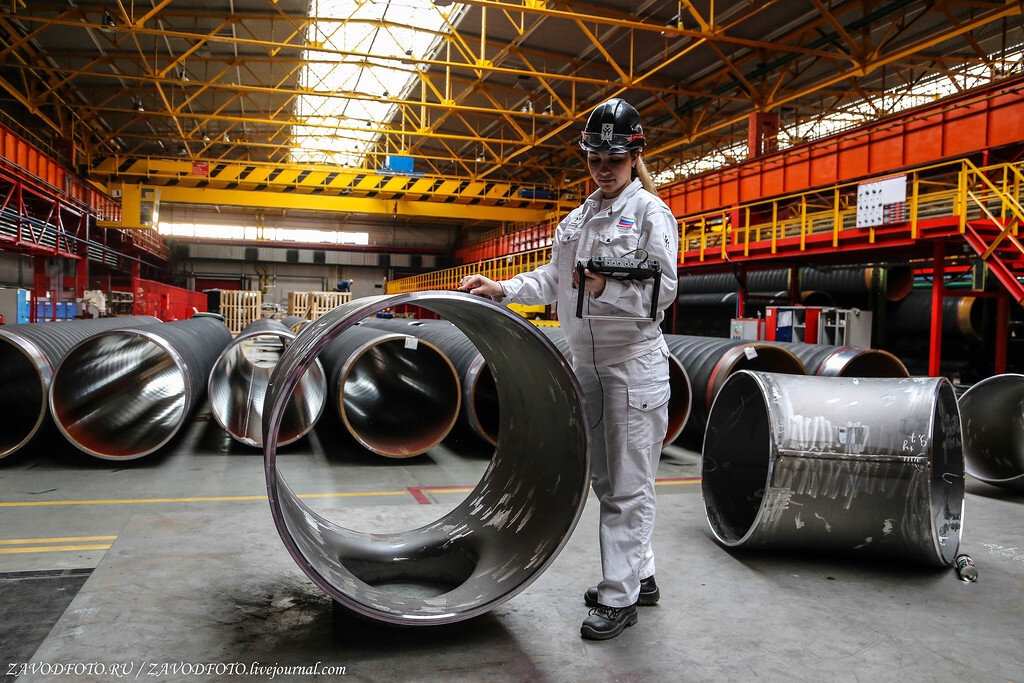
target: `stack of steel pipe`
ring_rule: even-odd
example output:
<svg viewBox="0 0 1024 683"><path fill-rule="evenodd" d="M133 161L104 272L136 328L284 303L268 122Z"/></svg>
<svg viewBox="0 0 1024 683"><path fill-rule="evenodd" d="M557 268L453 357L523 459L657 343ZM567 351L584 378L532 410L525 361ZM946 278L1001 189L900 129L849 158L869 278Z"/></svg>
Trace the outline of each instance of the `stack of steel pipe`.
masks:
<svg viewBox="0 0 1024 683"><path fill-rule="evenodd" d="M289 315L282 318L281 323L294 334L298 334L305 325L309 324L310 320L302 316L294 315Z"/></svg>
<svg viewBox="0 0 1024 683"><path fill-rule="evenodd" d="M1003 374L988 378L972 386L959 399L964 435L964 452L966 472L975 478L992 485L1024 491L1024 374Z"/></svg>
<svg viewBox="0 0 1024 683"><path fill-rule="evenodd" d="M426 627L462 621L486 613L524 590L551 564L570 537L582 511L589 488L588 432L578 383L566 361L532 325L509 310L476 296L451 292L418 292L387 297L363 297L346 303L313 322L286 350L273 376L264 418L265 468L271 512L281 540L302 571L344 609L376 621L414 627ZM361 531L345 519L329 520L309 507L290 488L281 473L276 455L276 434L287 399L319 351L357 330L354 323L389 306L416 305L443 315L467 335L491 367L502 407L500 437L489 466L465 500L440 518L415 529L391 533Z"/></svg>
<svg viewBox="0 0 1024 683"><path fill-rule="evenodd" d="M359 324L395 333L410 334L435 346L448 357L459 376L462 394L459 421L474 434L492 444L497 443L500 420L496 389L493 377L481 353L463 332L450 322L441 320L395 319L368 318Z"/></svg>
<svg viewBox="0 0 1024 683"><path fill-rule="evenodd" d="M125 317L9 325L0 326L0 412L4 415L5 427L0 433L0 458L13 454L29 443L44 428L49 412L48 395L53 372L72 348L81 341L98 332L128 325L145 326L161 323L157 318L149 316L129 316Z"/></svg>
<svg viewBox="0 0 1024 683"><path fill-rule="evenodd" d="M418 455L441 443L458 420L461 403L459 378L452 364L442 351L429 342L406 334L390 333L364 326L353 326L327 346L320 355L327 377L331 405L354 438L364 447L384 457L402 458ZM315 330L311 324L303 332L303 336Z"/></svg>
<svg viewBox="0 0 1024 683"><path fill-rule="evenodd" d="M693 392L688 374L680 361L670 354L669 361L669 372L670 398L668 404L668 429L663 443L667 445L673 442L682 432L690 416ZM572 357L565 338L564 332L561 327L542 326L537 329L551 340L556 347L571 364Z"/></svg>
<svg viewBox="0 0 1024 683"><path fill-rule="evenodd" d="M682 365L689 377L693 392L692 407L684 431L695 436L703 434L711 407L719 390L732 373L746 369L802 375L807 373L801 360L789 350L771 343L692 336L674 335L664 335L670 352Z"/></svg>
<svg viewBox="0 0 1024 683"><path fill-rule="evenodd" d="M232 338L224 322L206 317L146 326L133 325L92 335L70 350L54 373L50 389L50 409L59 429L70 442L85 453L105 460L132 460L154 452L173 438L204 399L208 377L218 356Z"/></svg>
<svg viewBox="0 0 1024 683"><path fill-rule="evenodd" d="M718 394L709 419L703 446L702 485L706 514L715 537L725 546L842 553L854 556L881 555L948 567L957 555L963 523L964 489L964 454L961 443L961 423L953 387L943 378L868 379L793 376L745 371L733 375Z"/></svg>
<svg viewBox="0 0 1024 683"><path fill-rule="evenodd" d="M799 273L799 292L825 292L842 305L849 301L865 301L874 283L881 280L883 268L858 266L853 267L817 268L802 268ZM736 292L739 288L739 280L731 273L690 275L679 278L678 287L679 294L716 293ZM787 268L748 272L745 287L750 294L788 292L790 288L790 272ZM909 295L913 282L913 273L909 267L885 268L885 295L887 300L898 301Z"/></svg>
<svg viewBox="0 0 1024 683"><path fill-rule="evenodd" d="M269 319L258 319L249 324L220 354L210 374L208 385L208 394L212 413L217 422L233 438L246 445L262 447L262 422L264 399L273 370L285 349L296 336L280 322ZM296 441L311 430L321 415L326 401L326 381L322 365L316 361L300 380L285 411L279 435L279 446Z"/></svg>
<svg viewBox="0 0 1024 683"><path fill-rule="evenodd" d="M892 378L909 377L909 373L905 365L895 355L883 350L854 347L786 342L767 342L789 350L800 359L809 375L844 377L861 377Z"/></svg>

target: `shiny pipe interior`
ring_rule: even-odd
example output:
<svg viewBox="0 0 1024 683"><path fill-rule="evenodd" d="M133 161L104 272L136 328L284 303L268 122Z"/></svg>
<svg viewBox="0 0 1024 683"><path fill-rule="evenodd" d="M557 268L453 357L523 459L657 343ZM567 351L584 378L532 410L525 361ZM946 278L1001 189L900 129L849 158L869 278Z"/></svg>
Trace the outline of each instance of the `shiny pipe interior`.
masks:
<svg viewBox="0 0 1024 683"><path fill-rule="evenodd" d="M986 483L1011 489L1024 489L1024 374L1005 374L991 377L973 386L959 398L963 424L965 466L968 474Z"/></svg>
<svg viewBox="0 0 1024 683"><path fill-rule="evenodd" d="M46 415L49 366L39 351L22 341L0 336L0 413L4 416L5 426L0 432L0 458L12 453L29 441L39 429Z"/></svg>
<svg viewBox="0 0 1024 683"><path fill-rule="evenodd" d="M218 423L236 440L249 446L262 446L262 422L264 401L270 377L291 336L281 333L265 332L236 339L219 357L211 373L208 386L208 393L211 410ZM279 436L279 446L296 441L311 430L322 413L326 400L326 380L322 365L316 361L301 379L286 408Z"/></svg>
<svg viewBox="0 0 1024 683"><path fill-rule="evenodd" d="M318 319L287 349L278 366L267 400L265 423L265 464L271 510L281 539L300 568L340 606L372 620L407 626L432 626L465 620L490 611L527 587L552 562L571 535L581 513L589 486L588 436L579 386L566 361L528 322L504 308L470 295L447 292L420 292L393 296L366 297L349 302ZM463 502L434 521L416 529L394 533L367 533L325 519L296 496L278 471L274 433L287 395L313 358L356 321L386 307L404 304L419 305L439 313L458 326L481 352L493 371L501 405L501 438L485 474Z"/></svg>
<svg viewBox="0 0 1024 683"><path fill-rule="evenodd" d="M357 350L344 364L337 380L341 389L336 407L350 432L363 446L382 456L400 458L418 455L437 445L450 432L458 417L460 406L460 388L458 376L450 361L434 346L421 340L411 346L404 337L386 338Z"/></svg>
<svg viewBox="0 0 1024 683"><path fill-rule="evenodd" d="M170 440L181 426L190 409L191 393L188 373L180 357L165 345L137 331L117 331L96 335L76 346L63 361L51 384L51 409L55 422L70 442L85 452L103 459L126 460L141 457L156 450Z"/></svg>
<svg viewBox="0 0 1024 683"><path fill-rule="evenodd" d="M153 453L177 432L189 411L190 391L188 374L179 356L157 340L134 331L118 331L96 335L76 346L61 363L50 387L50 408L58 428L73 443L86 453L107 460L129 460Z"/></svg>

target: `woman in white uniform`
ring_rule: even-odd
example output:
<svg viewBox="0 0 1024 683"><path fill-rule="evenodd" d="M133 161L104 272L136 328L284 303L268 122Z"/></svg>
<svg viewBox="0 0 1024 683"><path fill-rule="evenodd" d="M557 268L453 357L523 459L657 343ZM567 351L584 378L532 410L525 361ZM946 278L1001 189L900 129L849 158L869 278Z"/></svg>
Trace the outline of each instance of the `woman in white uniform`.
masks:
<svg viewBox="0 0 1024 683"><path fill-rule="evenodd" d="M640 153L646 143L638 111L621 99L611 99L598 106L591 114L580 141L592 177L598 189L559 223L555 232L550 263L500 283L476 274L462 279L459 289L507 303L538 305L558 302L558 315L587 404L591 432L592 486L600 502L600 539L603 580L584 592L585 603L593 608L580 629L584 639L610 639L637 622L637 606L652 605L659 600L651 541L655 512L654 479L667 426L669 390L668 350L660 329L666 307L676 298L678 224L651 181ZM650 321L653 280L616 280L586 270L584 313L612 319L576 318L576 264L597 256L645 258L659 263L662 271L658 313ZM614 319L645 317L646 321Z"/></svg>

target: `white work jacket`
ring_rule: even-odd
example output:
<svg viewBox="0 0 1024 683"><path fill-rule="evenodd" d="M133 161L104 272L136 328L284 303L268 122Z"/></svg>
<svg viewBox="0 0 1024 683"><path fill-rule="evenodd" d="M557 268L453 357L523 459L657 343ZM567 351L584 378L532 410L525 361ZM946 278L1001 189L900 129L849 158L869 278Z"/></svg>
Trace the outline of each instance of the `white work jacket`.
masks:
<svg viewBox="0 0 1024 683"><path fill-rule="evenodd" d="M573 356L578 359L600 365L610 365L638 357L665 344L659 327L665 310L676 299L677 285L678 232L677 220L662 200L644 189L639 179L634 179L606 209L599 210L604 193L599 189L562 220L556 228L550 261L537 269L500 282L506 296L499 302L529 305L546 305L557 301L559 321ZM660 262L662 273L657 315L653 321L586 320L575 317L578 291L572 287L572 275L577 262L597 256L642 256L645 250L650 259ZM608 278L602 294L585 293L583 312L590 315L608 316L649 317L653 281L622 281Z"/></svg>

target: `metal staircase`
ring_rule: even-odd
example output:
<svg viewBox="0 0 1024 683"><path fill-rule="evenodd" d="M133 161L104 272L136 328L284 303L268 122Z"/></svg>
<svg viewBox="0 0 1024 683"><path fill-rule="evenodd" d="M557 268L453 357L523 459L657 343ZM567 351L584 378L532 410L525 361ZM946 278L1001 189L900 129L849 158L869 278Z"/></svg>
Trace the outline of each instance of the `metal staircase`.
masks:
<svg viewBox="0 0 1024 683"><path fill-rule="evenodd" d="M977 193L965 188L965 195L981 209L982 219L965 220L962 231L964 238L1017 303L1024 305L1024 248L1018 236L1020 226L1024 220L1024 209L1014 191L1009 191L1004 175L1003 188L998 187L984 172L968 162L969 168L965 170L964 181L974 180ZM1024 178L1016 166L1006 165L1007 171L1012 174L1017 186ZM996 215L993 208L1001 215Z"/></svg>

